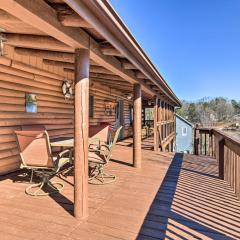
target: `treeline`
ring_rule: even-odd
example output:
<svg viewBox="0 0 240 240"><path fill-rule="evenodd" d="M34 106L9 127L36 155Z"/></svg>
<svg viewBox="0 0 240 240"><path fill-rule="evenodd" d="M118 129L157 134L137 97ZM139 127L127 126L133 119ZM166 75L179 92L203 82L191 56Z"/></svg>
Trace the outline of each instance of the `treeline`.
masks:
<svg viewBox="0 0 240 240"><path fill-rule="evenodd" d="M225 98L221 97L210 99L212 98L204 98L195 102L191 102L183 100L182 103L182 108L177 110L177 113L188 120L192 123L194 124L198 124L202 126L211 126L223 124L227 122L232 122L240 113L240 101L233 100L229 100Z"/></svg>

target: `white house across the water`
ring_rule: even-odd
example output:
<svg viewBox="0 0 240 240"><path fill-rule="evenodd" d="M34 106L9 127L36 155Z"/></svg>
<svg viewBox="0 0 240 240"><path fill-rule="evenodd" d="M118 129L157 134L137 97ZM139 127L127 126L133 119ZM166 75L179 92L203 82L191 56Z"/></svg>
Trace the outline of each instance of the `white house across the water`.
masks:
<svg viewBox="0 0 240 240"><path fill-rule="evenodd" d="M178 152L193 153L193 123L192 125L189 121L177 114L176 115L176 142L175 151Z"/></svg>

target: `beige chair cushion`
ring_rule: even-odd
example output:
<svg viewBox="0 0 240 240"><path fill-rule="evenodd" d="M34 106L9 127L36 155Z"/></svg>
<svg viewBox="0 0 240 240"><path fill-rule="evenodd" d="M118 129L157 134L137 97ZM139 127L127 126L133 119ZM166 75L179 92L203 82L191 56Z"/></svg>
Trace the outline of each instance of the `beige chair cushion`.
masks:
<svg viewBox="0 0 240 240"><path fill-rule="evenodd" d="M89 162L96 163L100 163L104 164L105 160L104 162L103 158L94 152L89 152L88 154L88 158Z"/></svg>
<svg viewBox="0 0 240 240"><path fill-rule="evenodd" d="M65 164L69 162L69 158L65 158L64 157L60 158L60 159L57 165L59 165L56 167L60 168L64 166ZM53 157L53 158L54 163L57 159L57 157Z"/></svg>

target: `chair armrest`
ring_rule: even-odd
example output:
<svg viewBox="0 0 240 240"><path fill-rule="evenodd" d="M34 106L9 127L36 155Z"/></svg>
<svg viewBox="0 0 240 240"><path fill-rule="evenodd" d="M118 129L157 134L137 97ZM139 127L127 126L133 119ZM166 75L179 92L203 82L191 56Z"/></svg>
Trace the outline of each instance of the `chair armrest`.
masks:
<svg viewBox="0 0 240 240"><path fill-rule="evenodd" d="M99 149L89 149L90 152L95 152L99 154L104 155L105 158L107 156L110 151L110 146L109 146L105 144L101 144ZM108 152L108 153L106 153L106 149Z"/></svg>
<svg viewBox="0 0 240 240"><path fill-rule="evenodd" d="M94 149L92 150L99 149L100 149L100 139L98 138L90 138L89 141L89 147L88 145L89 149Z"/></svg>
<svg viewBox="0 0 240 240"><path fill-rule="evenodd" d="M58 158L61 158L65 156L70 157L72 155L72 151L74 150L67 149L59 153L58 154Z"/></svg>
<svg viewBox="0 0 240 240"><path fill-rule="evenodd" d="M110 146L106 144L101 144L100 146L100 150L102 150L102 148L105 148L106 151L106 148L109 152L110 150Z"/></svg>
<svg viewBox="0 0 240 240"><path fill-rule="evenodd" d="M73 149L67 149L63 151L59 153L58 152L57 158L54 163L55 163L56 172L58 172L60 168L64 166L67 163L71 163L72 165L73 159Z"/></svg>
<svg viewBox="0 0 240 240"><path fill-rule="evenodd" d="M100 138L89 138L89 144L95 144L93 143L98 142L99 143L100 142Z"/></svg>

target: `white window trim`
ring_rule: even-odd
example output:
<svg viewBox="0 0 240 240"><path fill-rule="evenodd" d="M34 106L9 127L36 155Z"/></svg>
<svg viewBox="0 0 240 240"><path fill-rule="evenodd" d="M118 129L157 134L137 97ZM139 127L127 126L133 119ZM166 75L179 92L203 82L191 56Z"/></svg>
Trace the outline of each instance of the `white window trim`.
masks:
<svg viewBox="0 0 240 240"><path fill-rule="evenodd" d="M182 136L187 136L187 127L182 127Z"/></svg>

